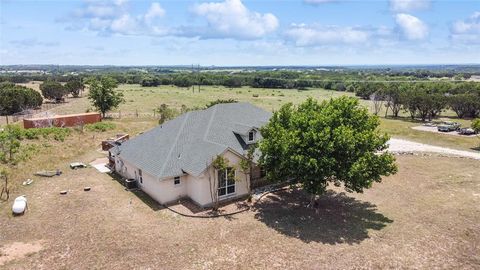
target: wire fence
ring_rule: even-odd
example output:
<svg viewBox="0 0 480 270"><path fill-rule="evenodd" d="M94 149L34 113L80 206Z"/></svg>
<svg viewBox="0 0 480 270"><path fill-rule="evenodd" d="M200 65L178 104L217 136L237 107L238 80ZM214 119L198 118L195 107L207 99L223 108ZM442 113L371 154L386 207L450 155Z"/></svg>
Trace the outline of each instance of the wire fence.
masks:
<svg viewBox="0 0 480 270"><path fill-rule="evenodd" d="M49 110L57 106L53 106L48 109L44 109L32 110L28 112L21 114L5 116L0 117L0 125L10 124L18 122L24 119L39 118L47 118L57 115L49 111ZM110 112L105 114L105 118L110 119L159 119L160 115L154 111L150 112L126 111L120 111L116 112Z"/></svg>
<svg viewBox="0 0 480 270"><path fill-rule="evenodd" d="M127 111L109 112L105 114L105 118L118 119L127 119L144 118L159 119L160 115L156 112L155 111L149 112L138 112L138 110L134 111Z"/></svg>
<svg viewBox="0 0 480 270"><path fill-rule="evenodd" d="M19 121L23 121L23 119L27 119L52 116L55 115L51 113L50 110L60 106L65 105L65 103L44 103L40 108L34 109L25 110L19 113L13 114L14 115L1 116L0 119L0 123L1 125L14 123Z"/></svg>

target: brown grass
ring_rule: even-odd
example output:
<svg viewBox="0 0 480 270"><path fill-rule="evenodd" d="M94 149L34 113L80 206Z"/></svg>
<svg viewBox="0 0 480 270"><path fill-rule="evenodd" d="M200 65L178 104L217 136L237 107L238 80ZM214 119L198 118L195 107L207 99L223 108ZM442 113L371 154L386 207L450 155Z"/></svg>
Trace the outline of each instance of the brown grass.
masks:
<svg viewBox="0 0 480 270"><path fill-rule="evenodd" d="M15 195L26 194L31 205L25 216L15 217L10 216L10 203L0 203L1 246L7 249L16 242L29 243L42 242L42 249L35 253L8 261L3 267L7 269L45 268L50 269L70 268L85 269L99 268L120 269L128 268L181 269L314 269L344 269L361 268L370 269L401 268L434 269L478 269L480 262L478 247L480 243L480 174L477 161L456 158L409 156L398 156L400 172L362 194L347 194L339 189L333 189L322 198L318 213L305 207L306 200L301 192L285 192L268 196L253 210L230 218L200 219L184 218L162 208L147 197L143 198L124 190L119 183L107 175L98 173L92 168L74 171L67 170L59 177L36 180L32 186L18 188ZM93 159L94 154L88 152L77 159L87 162ZM83 192L83 186L92 186L91 192ZM58 191L68 189L68 195L60 196Z"/></svg>

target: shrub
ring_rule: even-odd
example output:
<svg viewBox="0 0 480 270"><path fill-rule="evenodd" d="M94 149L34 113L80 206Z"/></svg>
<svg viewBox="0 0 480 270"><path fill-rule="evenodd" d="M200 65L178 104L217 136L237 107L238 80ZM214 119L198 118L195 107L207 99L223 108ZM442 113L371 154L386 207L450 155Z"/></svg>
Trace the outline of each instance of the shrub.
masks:
<svg viewBox="0 0 480 270"><path fill-rule="evenodd" d="M214 101L212 101L206 105L206 108L209 108L213 106L218 104L231 103L237 103L238 101L234 99L228 99L226 100L218 99Z"/></svg>
<svg viewBox="0 0 480 270"><path fill-rule="evenodd" d="M251 95L256 98L256 97L260 97L258 96L260 95L256 94Z"/></svg>
<svg viewBox="0 0 480 270"><path fill-rule="evenodd" d="M104 132L108 130L111 130L116 128L116 126L114 123L108 122L96 122L98 123L84 125L86 126L84 127L89 131L95 131Z"/></svg>
<svg viewBox="0 0 480 270"><path fill-rule="evenodd" d="M475 132L480 133L480 118L478 118L472 121L472 129L476 130L475 131Z"/></svg>
<svg viewBox="0 0 480 270"><path fill-rule="evenodd" d="M18 126L14 125L10 125L9 128L10 132L15 135L16 139L22 140L24 139L33 140L38 139L42 137L46 139L53 135L53 138L58 141L63 141L71 132L71 130L67 128L53 127L43 128L39 128L23 129Z"/></svg>

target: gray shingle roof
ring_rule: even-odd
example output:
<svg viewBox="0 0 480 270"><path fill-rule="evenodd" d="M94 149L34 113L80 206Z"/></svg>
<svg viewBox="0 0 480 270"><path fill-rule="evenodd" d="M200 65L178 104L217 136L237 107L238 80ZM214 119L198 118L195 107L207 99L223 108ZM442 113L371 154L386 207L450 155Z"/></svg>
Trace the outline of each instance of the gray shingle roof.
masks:
<svg viewBox="0 0 480 270"><path fill-rule="evenodd" d="M229 148L238 153L243 154L247 146L241 137L252 128L259 128L268 122L272 114L249 103L231 103L229 104L219 104L204 110L188 112L178 117L123 143L118 149L120 157L151 175L161 178L176 176L186 173L196 176L203 172L214 157Z"/></svg>

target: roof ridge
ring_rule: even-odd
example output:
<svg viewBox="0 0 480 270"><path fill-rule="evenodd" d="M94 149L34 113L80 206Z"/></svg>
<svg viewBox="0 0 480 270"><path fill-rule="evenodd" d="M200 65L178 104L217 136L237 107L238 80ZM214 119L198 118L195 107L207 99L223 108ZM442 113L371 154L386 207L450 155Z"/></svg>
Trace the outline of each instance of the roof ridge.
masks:
<svg viewBox="0 0 480 270"><path fill-rule="evenodd" d="M206 131L205 132L203 138L204 141L209 141L207 140L207 136L209 133L210 129L213 122L213 120L217 110L217 106L213 106L212 114L207 125Z"/></svg>
<svg viewBox="0 0 480 270"><path fill-rule="evenodd" d="M167 164L170 159L170 157L172 153L176 146L180 136L190 115L190 111L185 114L185 118L180 127L176 137L175 138L174 143L172 143L172 145L169 151L165 160L167 161L164 163L160 172L160 175L163 175L164 172Z"/></svg>

